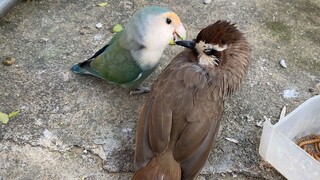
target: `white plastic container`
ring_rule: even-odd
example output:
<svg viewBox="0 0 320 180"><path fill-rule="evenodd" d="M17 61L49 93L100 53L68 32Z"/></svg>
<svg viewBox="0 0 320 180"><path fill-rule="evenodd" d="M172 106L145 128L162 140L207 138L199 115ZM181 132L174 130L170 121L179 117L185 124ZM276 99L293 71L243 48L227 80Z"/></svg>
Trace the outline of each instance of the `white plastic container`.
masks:
<svg viewBox="0 0 320 180"><path fill-rule="evenodd" d="M269 121L264 122L262 135L261 138L259 150L260 155L267 161L285 177L290 180L320 180L320 163L297 145L296 142L301 138L308 135L315 134L320 135L320 95L311 98L305 102L273 126Z"/></svg>

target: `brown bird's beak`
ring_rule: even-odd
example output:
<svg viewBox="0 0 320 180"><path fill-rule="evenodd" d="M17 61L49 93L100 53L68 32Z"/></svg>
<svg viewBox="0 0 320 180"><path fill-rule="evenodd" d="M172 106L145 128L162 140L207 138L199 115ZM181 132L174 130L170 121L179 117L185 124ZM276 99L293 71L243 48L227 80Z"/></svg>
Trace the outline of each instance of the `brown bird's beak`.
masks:
<svg viewBox="0 0 320 180"><path fill-rule="evenodd" d="M193 41L184 40L182 41L175 41L176 44L190 49L192 50L196 49L195 48L196 43Z"/></svg>

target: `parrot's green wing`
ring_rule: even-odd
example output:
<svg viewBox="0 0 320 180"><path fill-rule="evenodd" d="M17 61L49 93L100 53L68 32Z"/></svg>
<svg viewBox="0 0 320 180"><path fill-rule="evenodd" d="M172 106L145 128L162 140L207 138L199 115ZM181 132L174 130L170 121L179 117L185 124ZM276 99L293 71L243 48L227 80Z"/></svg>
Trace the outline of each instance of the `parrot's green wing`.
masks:
<svg viewBox="0 0 320 180"><path fill-rule="evenodd" d="M129 50L122 47L120 41L124 31L121 31L115 35L107 45L95 53L91 58L84 62L78 64L76 68L72 68L73 71L82 74L90 74L101 78L106 80L111 83L118 84L123 87L128 88L134 88L138 86L145 78L153 72L154 68L146 71L144 71L141 69L133 58Z"/></svg>

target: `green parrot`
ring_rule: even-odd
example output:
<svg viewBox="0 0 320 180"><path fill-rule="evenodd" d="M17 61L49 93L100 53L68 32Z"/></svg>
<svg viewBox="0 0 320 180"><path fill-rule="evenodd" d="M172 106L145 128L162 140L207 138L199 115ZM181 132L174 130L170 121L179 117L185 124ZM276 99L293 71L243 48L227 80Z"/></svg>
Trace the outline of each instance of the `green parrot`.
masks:
<svg viewBox="0 0 320 180"><path fill-rule="evenodd" d="M175 13L168 9L156 6L149 6L151 7L146 7L136 12L126 26L125 29L115 34L108 44L98 51L90 58L83 62L73 65L71 69L74 73L81 74L89 74L106 80L110 83L119 85L122 87L130 89L130 94L138 94L148 92L149 88L140 86L143 80L147 78L156 68L158 64L163 52L167 45L177 40L185 39L186 35L186 31L179 18Z"/></svg>

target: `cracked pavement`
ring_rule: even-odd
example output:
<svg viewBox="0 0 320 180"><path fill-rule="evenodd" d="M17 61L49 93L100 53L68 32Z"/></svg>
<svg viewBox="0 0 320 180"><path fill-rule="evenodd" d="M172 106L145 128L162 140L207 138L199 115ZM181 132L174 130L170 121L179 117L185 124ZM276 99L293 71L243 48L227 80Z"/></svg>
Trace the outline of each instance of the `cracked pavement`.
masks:
<svg viewBox="0 0 320 180"><path fill-rule="evenodd" d="M118 22L124 26L135 10L147 5L159 5L171 8L179 15L187 30L187 38L192 39L204 27L220 19L234 21L246 35L252 46L252 61L246 81L240 90L227 101L219 135L208 161L198 179L284 179L281 175L260 158L258 149L262 128L256 125L265 118L270 118L273 123L277 122L281 109L285 105L289 113L307 99L313 96L307 89L320 82L320 63L319 59L320 35L320 2L316 0L275 0L261 1L239 0L235 1L215 0L205 6L202 1L182 0L174 1L138 0L108 1L107 7L98 7L99 0L42 0L21 3L13 8L6 16L0 18L0 62L7 56L16 58L16 63L11 66L0 65L0 111L6 113L20 109L22 114L10 120L8 125L0 124L0 180L13 179L129 179L134 169L133 162L135 131L138 113L147 95L130 96L126 90L94 77L77 75L70 72L70 66L89 57L109 41L113 34L110 29ZM150 86L160 72L182 48L170 46L165 50L160 66L147 80L144 85ZM283 91L288 89L298 91L298 98L283 98ZM288 67L283 69L279 64L280 59L285 59ZM239 141L238 145L225 139L233 138ZM98 22L102 23L102 29L94 28Z"/></svg>

